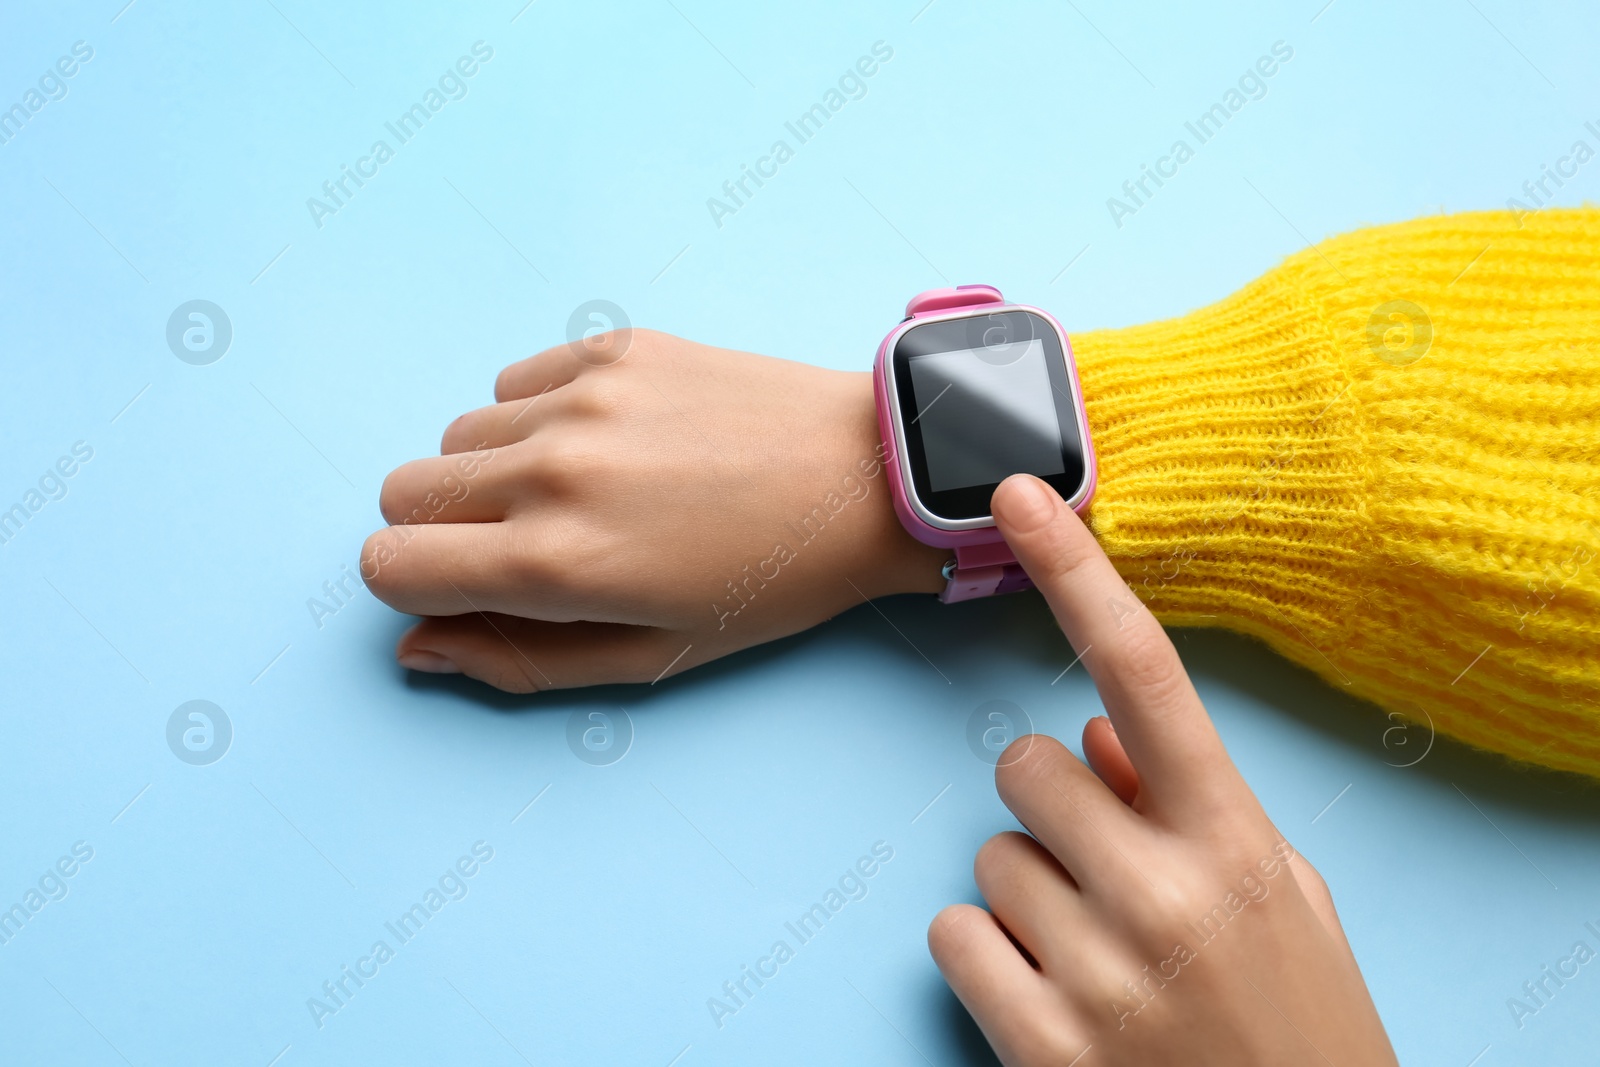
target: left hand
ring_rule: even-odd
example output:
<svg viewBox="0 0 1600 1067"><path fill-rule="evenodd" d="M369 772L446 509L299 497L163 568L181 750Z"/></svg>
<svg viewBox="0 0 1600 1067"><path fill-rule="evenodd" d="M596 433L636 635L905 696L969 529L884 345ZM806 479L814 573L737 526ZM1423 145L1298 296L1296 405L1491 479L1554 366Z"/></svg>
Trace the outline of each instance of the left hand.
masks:
<svg viewBox="0 0 1600 1067"><path fill-rule="evenodd" d="M941 588L940 567L950 553L915 543L896 520L884 476L871 377L718 348L635 328L553 348L504 369L495 385L495 404L462 415L444 431L440 455L406 463L385 479L379 506L389 526L367 538L360 573L376 596L401 611L425 617L398 642L397 659L407 668L442 673L461 672L513 693L617 682L649 682L729 653L808 628L870 597Z"/></svg>

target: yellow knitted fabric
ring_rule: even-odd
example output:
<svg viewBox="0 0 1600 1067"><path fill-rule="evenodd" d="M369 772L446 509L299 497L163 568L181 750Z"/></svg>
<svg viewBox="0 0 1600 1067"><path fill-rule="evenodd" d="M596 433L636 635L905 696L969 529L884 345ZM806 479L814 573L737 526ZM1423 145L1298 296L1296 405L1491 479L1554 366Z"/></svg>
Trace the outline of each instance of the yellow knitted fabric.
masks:
<svg viewBox="0 0 1600 1067"><path fill-rule="evenodd" d="M1223 627L1250 633L1337 686L1471 744L1546 766L1600 777L1600 209L1490 212L1431 218L1347 234L1300 253L1228 299L1175 320L1072 336L1101 473L1089 523L1121 574L1165 624Z"/></svg>

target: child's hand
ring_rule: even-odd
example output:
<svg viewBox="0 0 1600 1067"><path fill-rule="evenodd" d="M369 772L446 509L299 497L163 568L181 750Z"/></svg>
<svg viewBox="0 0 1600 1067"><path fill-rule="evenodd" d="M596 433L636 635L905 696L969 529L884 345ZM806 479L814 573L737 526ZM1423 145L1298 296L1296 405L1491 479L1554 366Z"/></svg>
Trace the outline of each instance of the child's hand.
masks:
<svg viewBox="0 0 1600 1067"><path fill-rule="evenodd" d="M896 521L883 473L870 375L845 373L705 346L636 329L554 348L505 369L495 385L496 404L463 415L445 430L440 456L406 463L385 479L379 505L389 527L367 539L361 572L375 595L400 611L428 617L402 636L396 655L410 669L466 674L516 693L611 682L647 682L748 646L798 632L872 596L942 588L939 568L949 553L914 543Z"/></svg>
<svg viewBox="0 0 1600 1067"><path fill-rule="evenodd" d="M996 520L1093 677L1111 719L1091 719L1082 738L1092 771L1056 741L1039 736L1022 737L1003 753L996 775L1000 796L1032 834L1004 833L986 842L975 863L976 882L991 910L958 904L942 911L929 929L930 950L944 975L1005 1063L1014 1067L1110 1064L1331 1064L1366 1067L1397 1062L1320 877L1282 838L1233 766L1164 631L1114 570L1082 523L1043 482L1016 475L993 496Z"/></svg>

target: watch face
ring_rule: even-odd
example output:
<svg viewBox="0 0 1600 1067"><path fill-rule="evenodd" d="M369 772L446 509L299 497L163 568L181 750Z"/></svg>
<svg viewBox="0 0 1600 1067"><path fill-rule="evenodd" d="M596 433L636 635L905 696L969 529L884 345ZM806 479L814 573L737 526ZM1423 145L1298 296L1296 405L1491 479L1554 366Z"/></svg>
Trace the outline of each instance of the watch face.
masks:
<svg viewBox="0 0 1600 1067"><path fill-rule="evenodd" d="M896 341L892 357L895 396L914 496L933 518L947 522L987 518L993 489L1012 473L1030 473L1042 478L1069 501L1081 490L1087 473L1072 380L1059 332L1049 320L1026 310L1013 309L918 324L906 330Z"/></svg>

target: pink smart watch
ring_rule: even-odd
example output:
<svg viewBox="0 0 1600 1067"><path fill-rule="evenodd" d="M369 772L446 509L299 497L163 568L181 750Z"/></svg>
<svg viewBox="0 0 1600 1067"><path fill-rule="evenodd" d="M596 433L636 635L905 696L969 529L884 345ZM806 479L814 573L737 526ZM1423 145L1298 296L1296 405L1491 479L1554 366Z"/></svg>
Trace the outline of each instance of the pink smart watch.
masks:
<svg viewBox="0 0 1600 1067"><path fill-rule="evenodd" d="M1070 342L1056 319L1038 308L1007 304L999 290L983 284L923 291L907 303L906 318L887 335L877 352L874 377L879 426L886 449L885 466L897 515L908 532L921 543L950 548L954 555L943 571L948 584L940 599L947 603L1031 588L1032 584L996 528L989 502L998 484L1013 473L1033 473L1052 487L1080 514L1088 507L1096 482L1095 460Z"/></svg>

